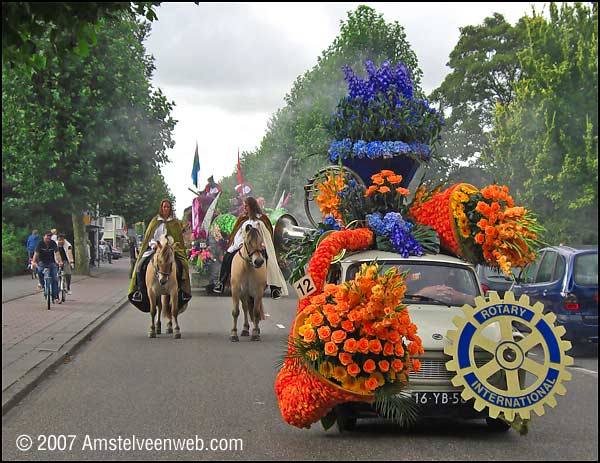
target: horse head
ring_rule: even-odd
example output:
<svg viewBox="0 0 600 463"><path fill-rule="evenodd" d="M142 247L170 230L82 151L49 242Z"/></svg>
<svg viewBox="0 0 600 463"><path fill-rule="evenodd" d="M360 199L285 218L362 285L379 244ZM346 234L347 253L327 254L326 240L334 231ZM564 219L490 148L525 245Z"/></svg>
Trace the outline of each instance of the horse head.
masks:
<svg viewBox="0 0 600 463"><path fill-rule="evenodd" d="M173 237L167 237L163 235L158 243L157 241L156 251L154 259L154 266L156 277L162 287L167 283L172 272L174 259L173 242Z"/></svg>
<svg viewBox="0 0 600 463"><path fill-rule="evenodd" d="M260 230L254 227L250 223L244 228L243 235L244 237L243 246L246 256L244 260L249 264L255 268L260 268L265 262L263 255L263 242Z"/></svg>

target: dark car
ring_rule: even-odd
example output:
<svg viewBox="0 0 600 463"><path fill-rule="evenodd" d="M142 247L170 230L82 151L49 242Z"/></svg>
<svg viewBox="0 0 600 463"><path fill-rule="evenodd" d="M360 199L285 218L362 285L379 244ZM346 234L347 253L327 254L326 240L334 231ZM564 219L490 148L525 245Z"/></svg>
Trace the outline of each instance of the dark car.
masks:
<svg viewBox="0 0 600 463"><path fill-rule="evenodd" d="M484 295L487 295L488 291L496 291L501 298L503 298L505 292L511 288L515 281L515 279L518 275L518 269L513 271L516 272L509 276L505 275L502 270L482 265L477 265L476 270Z"/></svg>
<svg viewBox="0 0 600 463"><path fill-rule="evenodd" d="M113 246L112 249L112 258L115 259L119 259L121 256L122 258L122 253L120 249L118 248Z"/></svg>
<svg viewBox="0 0 600 463"><path fill-rule="evenodd" d="M541 249L537 261L526 268L524 274L514 286L512 290L517 297L525 294L529 296L531 303L540 302L544 304L544 312L552 312L557 316L556 324L564 326L566 330L565 338L571 340L574 344L590 342L598 343L598 253L597 246L554 246Z"/></svg>

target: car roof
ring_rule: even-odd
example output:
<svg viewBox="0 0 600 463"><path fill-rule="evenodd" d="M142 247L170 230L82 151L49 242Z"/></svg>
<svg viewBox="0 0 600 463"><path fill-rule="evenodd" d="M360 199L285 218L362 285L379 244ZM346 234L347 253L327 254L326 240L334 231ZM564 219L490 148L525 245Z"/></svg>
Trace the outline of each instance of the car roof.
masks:
<svg viewBox="0 0 600 463"><path fill-rule="evenodd" d="M590 252L597 251L598 248L597 245L572 245L570 246L562 245L560 246L552 246L544 248L540 251L551 249L556 251L562 254L574 254L588 251Z"/></svg>
<svg viewBox="0 0 600 463"><path fill-rule="evenodd" d="M352 263L358 261L374 261L376 258L378 261L391 260L413 261L427 263L444 263L472 267L472 265L465 261L456 257L443 254L425 254L421 256L410 256L406 258L397 253L375 250L368 250L350 254L341 259L341 263Z"/></svg>

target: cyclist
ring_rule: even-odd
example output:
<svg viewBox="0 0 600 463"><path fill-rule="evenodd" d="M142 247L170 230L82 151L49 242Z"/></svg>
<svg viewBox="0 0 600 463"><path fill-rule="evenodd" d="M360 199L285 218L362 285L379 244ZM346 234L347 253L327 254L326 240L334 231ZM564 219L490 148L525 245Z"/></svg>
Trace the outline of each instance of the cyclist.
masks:
<svg viewBox="0 0 600 463"><path fill-rule="evenodd" d="M75 262L74 260L72 246L70 242L64 238L64 234L61 233L57 235L57 242L58 248L63 264L62 266L66 284L67 288L67 294L72 295L71 286L72 270L74 267Z"/></svg>
<svg viewBox="0 0 600 463"><path fill-rule="evenodd" d="M49 268L52 279L52 296L54 303L61 303L58 297L58 287L57 264L62 266L62 260L56 243L51 239L52 233L48 231L44 233L43 240L38 243L32 259L32 267L34 268L39 267L39 277L40 283L38 287L41 288L44 282L43 277L43 268ZM40 261L40 265L38 266L38 260Z"/></svg>
<svg viewBox="0 0 600 463"><path fill-rule="evenodd" d="M28 237L26 245L27 248L29 261L28 260L29 266L31 266L31 261L34 254L37 246L41 239L41 238L38 233L38 229L33 229L31 235Z"/></svg>

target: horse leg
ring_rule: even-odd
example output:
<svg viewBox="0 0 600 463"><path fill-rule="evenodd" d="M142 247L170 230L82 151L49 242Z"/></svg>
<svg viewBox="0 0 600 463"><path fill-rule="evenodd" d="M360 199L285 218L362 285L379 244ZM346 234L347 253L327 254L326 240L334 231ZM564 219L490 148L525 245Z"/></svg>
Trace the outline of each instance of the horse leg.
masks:
<svg viewBox="0 0 600 463"><path fill-rule="evenodd" d="M161 334L161 315L165 309L164 308L164 296L161 296L159 299L157 315L156 328L156 334L159 335Z"/></svg>
<svg viewBox="0 0 600 463"><path fill-rule="evenodd" d="M155 327L156 303L156 301L154 295L152 291L149 292L150 300L150 307L151 325L149 330L148 337L152 338L156 338Z"/></svg>
<svg viewBox="0 0 600 463"><path fill-rule="evenodd" d="M174 320L174 333L173 335L174 339L180 339L181 335L180 328L178 322L178 314L179 310L177 294L177 288L174 293L172 291L170 298L172 320Z"/></svg>
<svg viewBox="0 0 600 463"><path fill-rule="evenodd" d="M260 341L260 331L259 327L260 315L260 307L261 301L259 297L255 297L252 301L253 303L251 308L252 312L251 311L251 316L253 323L253 328L252 332L251 341Z"/></svg>
<svg viewBox="0 0 600 463"><path fill-rule="evenodd" d="M169 308L169 310L165 310L165 314L168 319L167 328L167 334L173 334L173 327L172 316L172 312Z"/></svg>
<svg viewBox="0 0 600 463"><path fill-rule="evenodd" d="M233 327L230 334L230 340L233 342L239 342L239 338L237 334L237 318L238 320L240 310L239 309L239 295L237 289L234 289L232 284L232 292L233 308L232 312L233 322Z"/></svg>
<svg viewBox="0 0 600 463"><path fill-rule="evenodd" d="M248 310L244 303L242 302L244 317L244 323L243 328L244 328L241 334L241 336L249 336L249 327L248 314Z"/></svg>

